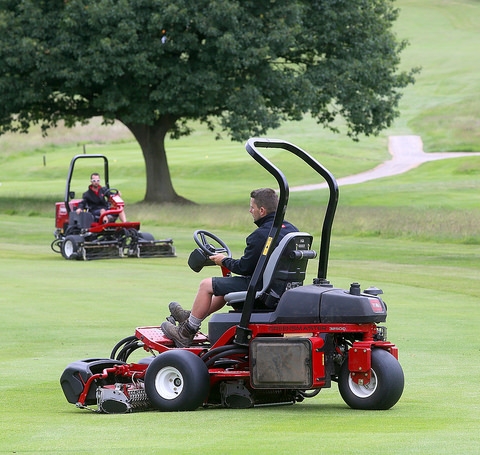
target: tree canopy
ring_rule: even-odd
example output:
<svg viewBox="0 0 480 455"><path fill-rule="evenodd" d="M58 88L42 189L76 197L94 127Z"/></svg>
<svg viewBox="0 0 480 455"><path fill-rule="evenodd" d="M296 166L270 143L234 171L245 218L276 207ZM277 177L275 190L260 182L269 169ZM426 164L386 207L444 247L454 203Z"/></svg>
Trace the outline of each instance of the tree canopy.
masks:
<svg viewBox="0 0 480 455"><path fill-rule="evenodd" d="M189 122L195 119L207 124L212 131L223 132L236 141L262 135L286 120L299 120L308 112L323 126L333 129L337 117L343 117L349 136L377 134L396 118L402 89L413 82L415 70L399 71L400 54L406 44L393 33L392 28L398 13L392 0L30 0L0 0L0 134L10 131L27 132L32 124L40 124L45 132L62 119L68 127L100 115L107 122L118 120L129 128L139 143L145 159L147 180L145 200L151 202L176 202L184 200L174 190L169 172L164 140L168 133L175 138L191 133Z"/></svg>

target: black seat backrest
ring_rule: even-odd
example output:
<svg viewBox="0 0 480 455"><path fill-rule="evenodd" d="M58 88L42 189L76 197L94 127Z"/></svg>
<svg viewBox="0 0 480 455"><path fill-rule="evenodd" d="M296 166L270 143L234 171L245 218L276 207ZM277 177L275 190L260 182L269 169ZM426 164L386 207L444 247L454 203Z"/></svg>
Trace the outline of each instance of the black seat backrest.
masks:
<svg viewBox="0 0 480 455"><path fill-rule="evenodd" d="M306 275L308 260L316 257L316 252L311 249L313 237L305 232L295 232L285 236L271 256L264 272L264 284L263 294L259 297L267 308L274 308L282 294L288 289L303 285Z"/></svg>
<svg viewBox="0 0 480 455"><path fill-rule="evenodd" d="M93 214L89 212L83 211L78 214L74 211L71 211L69 215L69 228L77 228L81 230L90 228L94 220Z"/></svg>
<svg viewBox="0 0 480 455"><path fill-rule="evenodd" d="M262 289L256 292L256 297L255 308L260 309L273 309L281 296L287 289L302 285L305 278L308 259L316 258L316 253L311 248L313 238L310 234L303 232L293 232L285 235L271 254L263 274L263 282ZM247 291L229 293L225 297L226 302L235 309L239 309L242 307L246 297Z"/></svg>

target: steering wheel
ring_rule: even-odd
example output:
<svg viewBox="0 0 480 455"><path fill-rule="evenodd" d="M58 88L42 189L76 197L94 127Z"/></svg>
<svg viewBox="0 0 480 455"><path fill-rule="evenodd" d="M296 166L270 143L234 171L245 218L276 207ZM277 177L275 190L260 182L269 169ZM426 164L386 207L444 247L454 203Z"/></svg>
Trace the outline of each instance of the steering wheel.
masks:
<svg viewBox="0 0 480 455"><path fill-rule="evenodd" d="M228 257L232 257L230 248L226 244L225 242L215 235L207 231L203 230L196 230L193 235L194 240L201 250L205 253L207 257L220 253L226 253ZM214 242L220 246L217 246L214 244L209 243L208 238L214 241Z"/></svg>
<svg viewBox="0 0 480 455"><path fill-rule="evenodd" d="M119 190L114 188L109 188L105 190L103 194L108 201L109 197L114 196L119 194Z"/></svg>

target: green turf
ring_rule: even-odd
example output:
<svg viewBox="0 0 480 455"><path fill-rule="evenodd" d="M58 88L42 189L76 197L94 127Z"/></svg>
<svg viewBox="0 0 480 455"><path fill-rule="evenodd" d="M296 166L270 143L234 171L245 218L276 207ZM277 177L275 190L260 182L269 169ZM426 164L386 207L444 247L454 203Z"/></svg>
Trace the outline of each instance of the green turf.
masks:
<svg viewBox="0 0 480 455"><path fill-rule="evenodd" d="M185 208L139 204L144 194L144 164L140 151L127 132L95 129L53 132L46 140L37 135L0 137L0 305L3 321L2 353L0 357L0 454L34 454L201 453L218 454L263 453L288 454L475 454L479 449L480 402L476 384L480 373L478 358L480 244L479 157L430 162L404 175L341 188L340 204L332 238L329 277L336 286L347 287L353 281L382 288L389 313L387 322L389 339L398 345L406 380L404 395L393 409L383 412L352 411L343 402L334 384L315 398L293 406L261 408L249 410L203 409L185 413L142 413L127 415L97 415L77 409L65 401L58 380L67 363L83 358L108 356L114 344L140 325L158 324L165 318L168 301L176 299L188 306L194 297L200 279L213 273L212 268L195 275L185 264L193 244L191 236L196 227L212 230L228 242L237 256L242 250L244 237L253 228L245 195L252 187L270 185L271 179L248 155L241 144L217 142L201 127L192 137L166 144L176 191L202 205ZM338 177L369 169L389 157L386 148L388 134L421 134L426 151L479 150L478 125L479 62L478 58L480 3L473 1L402 0L398 34L411 40L403 64L424 67L415 86L408 89L402 102L402 116L388 132L355 144L320 130L311 119L285 126L269 135L291 141L317 156ZM126 201L128 218L142 220L142 229L159 238L174 237L178 258L130 259L86 262L66 261L50 250L54 227L53 203L63 199L66 172L72 155L82 153L85 145L88 153L106 153L111 163L111 185L120 187ZM317 249L325 191L292 193L288 219L316 235ZM316 177L286 155L275 153L270 157L285 171L291 185L317 182ZM89 169L77 181L76 192L84 190ZM309 279L315 275L315 263L309 267Z"/></svg>
<svg viewBox="0 0 480 455"><path fill-rule="evenodd" d="M0 237L0 260L2 264L2 292L0 298L4 321L0 377L2 439L0 443L0 453L89 453L108 454L127 450L153 454L169 449L176 453L197 453L204 450L214 454L243 453L248 442L251 453L370 453L372 445L386 453L474 453L480 440L477 430L480 416L474 378L479 375L477 330L480 319L478 309L478 277L480 273L480 247L403 241L333 237L329 276L335 285L344 287L356 279L365 286L376 285L384 289L384 297L389 307L389 338L398 345L406 379L405 393L395 407L385 412L351 411L343 402L335 386L321 392L316 398L291 406L248 410L200 409L194 412L166 414L151 412L117 416L96 415L77 409L64 400L58 381L65 366L76 359L108 356L116 341L131 334L136 326L160 323L166 314L168 301L176 299L188 305L194 296L199 279L210 274L211 269L194 274L186 266L187 253L192 247L191 230L180 228L174 233L179 257L160 259L132 259L84 262L66 261L48 250L49 236L36 234L37 242L16 245L3 233ZM10 216L5 227L23 237L28 231L23 216ZM220 231L221 235L238 250L240 232ZM39 216L35 220L37 230L48 232L50 221ZM156 226L145 226L158 237L164 230ZM308 275L314 276L315 267L310 267Z"/></svg>

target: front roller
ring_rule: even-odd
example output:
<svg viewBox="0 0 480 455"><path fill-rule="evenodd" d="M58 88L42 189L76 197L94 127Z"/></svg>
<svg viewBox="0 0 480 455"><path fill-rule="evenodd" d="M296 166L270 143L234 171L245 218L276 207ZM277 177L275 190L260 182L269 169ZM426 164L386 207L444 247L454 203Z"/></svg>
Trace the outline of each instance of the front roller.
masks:
<svg viewBox="0 0 480 455"><path fill-rule="evenodd" d="M156 240L152 234L145 232L130 232L131 237L129 241L130 243L127 248L127 254L131 257L135 256L141 258L166 257L176 257L172 239Z"/></svg>
<svg viewBox="0 0 480 455"><path fill-rule="evenodd" d="M397 359L387 351L383 349L373 349L371 353L371 378L368 384L360 385L353 381L348 366L348 360L344 361L339 374L338 383L339 392L344 400L351 408L365 410L385 410L390 408L395 405L402 395L404 387L404 376L403 371Z"/></svg>
<svg viewBox="0 0 480 455"><path fill-rule="evenodd" d="M204 403L208 395L210 387L210 380L207 366L199 357L190 351L173 349L162 353L152 361L146 372L145 379L145 391L152 405L160 411L189 411L194 410Z"/></svg>

